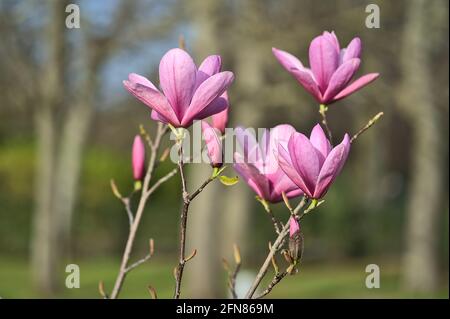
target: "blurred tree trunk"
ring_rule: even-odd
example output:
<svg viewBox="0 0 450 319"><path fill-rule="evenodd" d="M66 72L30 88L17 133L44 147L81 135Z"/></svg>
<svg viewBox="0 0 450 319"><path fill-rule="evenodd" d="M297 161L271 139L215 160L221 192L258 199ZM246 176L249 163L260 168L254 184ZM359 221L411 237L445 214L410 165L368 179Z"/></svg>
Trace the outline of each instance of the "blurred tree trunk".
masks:
<svg viewBox="0 0 450 319"><path fill-rule="evenodd" d="M409 190L409 199L407 209L406 242L406 250L404 258L404 278L406 287L417 292L431 292L437 288L438 280L438 258L436 249L437 233L437 225L442 197L442 170L443 166L441 150L442 144L446 143L441 132L440 116L436 104L433 100L432 88L433 78L430 53L430 31L427 27L428 22L434 19L434 12L430 10L429 3L423 0L408 2L407 20L404 29L402 54L403 72L403 84L400 97L404 113L409 116L413 135L412 165L411 174L412 179Z"/></svg>
<svg viewBox="0 0 450 319"><path fill-rule="evenodd" d="M61 94L61 85L63 81L65 33L64 18L64 9L65 5L63 1L54 0L48 3L51 11L46 37L47 47L49 52L46 64L42 73L44 77L41 90L42 94L40 107L35 110L35 118L37 141L37 163L35 181L35 192L36 210L34 215L31 254L34 282L39 290L46 294L52 294L56 286L55 270L57 269L56 249L57 241L54 235L55 218L53 206L55 176L54 171L55 159L56 133L57 128L55 115L58 104L62 101Z"/></svg>

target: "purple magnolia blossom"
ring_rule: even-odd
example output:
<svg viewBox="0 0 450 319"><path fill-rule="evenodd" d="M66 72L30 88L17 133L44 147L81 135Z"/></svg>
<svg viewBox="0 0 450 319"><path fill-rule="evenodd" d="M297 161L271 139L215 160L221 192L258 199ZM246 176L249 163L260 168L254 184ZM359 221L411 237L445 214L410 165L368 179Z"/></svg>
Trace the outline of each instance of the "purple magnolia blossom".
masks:
<svg viewBox="0 0 450 319"><path fill-rule="evenodd" d="M145 147L141 137L137 134L134 139L133 145L132 148L132 162L133 176L135 180L142 180L144 176L145 168Z"/></svg>
<svg viewBox="0 0 450 319"><path fill-rule="evenodd" d="M260 198L273 203L281 201L283 192L290 198L301 195L302 191L289 179L279 166L276 155L277 151L277 145L281 145L286 146L291 135L295 133L295 129L289 125L279 125L269 130L265 130L261 142L257 142L254 135L247 130L240 128L236 128L236 136L240 145L243 150L243 154L236 152L234 156L235 161L234 168L237 172L254 191Z"/></svg>
<svg viewBox="0 0 450 319"><path fill-rule="evenodd" d="M310 68L306 68L296 57L289 53L275 48L272 49L274 55L285 69L294 76L299 83L321 104L330 104L347 96L355 92L375 80L380 74L374 73L367 74L350 83L350 82L360 65L360 59L362 47L360 38L354 38L347 47L341 49L337 38L334 32L325 32L311 41L309 49L309 56Z"/></svg>
<svg viewBox="0 0 450 319"><path fill-rule="evenodd" d="M205 121L201 121L202 134L206 144L207 152L210 162L213 167L221 167L223 163L223 156L221 139L220 132Z"/></svg>
<svg viewBox="0 0 450 319"><path fill-rule="evenodd" d="M305 135L295 132L288 141L287 149L284 145L280 144L278 148L278 159L281 168L292 181L309 197L315 199L320 199L325 195L331 185L342 169L347 159L350 148L350 139L348 134L345 134L342 142L333 148L330 143L320 125L318 124L313 128L309 140Z"/></svg>
<svg viewBox="0 0 450 319"><path fill-rule="evenodd" d="M228 71L220 72L221 64L221 56L214 55L207 57L202 63L198 69L189 54L181 49L176 48L168 51L160 61L159 70L160 85L162 92L158 90L154 84L144 77L134 73L130 74L128 80L123 81L125 88L142 102L152 109L152 118L159 121L170 124L175 127L190 127L194 120L200 120L225 110L228 106L228 101L223 95L231 84L234 79L233 73Z"/></svg>

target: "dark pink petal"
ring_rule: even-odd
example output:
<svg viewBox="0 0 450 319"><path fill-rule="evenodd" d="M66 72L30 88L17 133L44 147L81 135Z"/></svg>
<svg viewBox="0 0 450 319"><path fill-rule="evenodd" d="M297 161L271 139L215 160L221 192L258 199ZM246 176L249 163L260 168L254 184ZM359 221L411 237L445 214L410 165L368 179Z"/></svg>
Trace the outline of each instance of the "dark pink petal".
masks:
<svg viewBox="0 0 450 319"><path fill-rule="evenodd" d="M295 184L307 195L311 197L313 193L307 186L303 178L299 173L294 167L289 153L282 145L278 145L278 162L280 167L289 179Z"/></svg>
<svg viewBox="0 0 450 319"><path fill-rule="evenodd" d="M126 89L142 102L160 114L169 121L172 125L176 126L180 125L179 121L174 111L168 101L166 97L160 92L152 89L146 86L139 84L134 84L129 81L122 81Z"/></svg>
<svg viewBox="0 0 450 319"><path fill-rule="evenodd" d="M285 51L277 49L278 48L272 48L273 53L276 58L285 69L289 72L291 72L291 69L295 68L296 69L303 69L303 66L300 60L293 55Z"/></svg>
<svg viewBox="0 0 450 319"><path fill-rule="evenodd" d="M336 95L347 85L359 67L360 63L360 60L356 58L349 60L341 65L336 71L331 78L327 90L323 96L323 100L325 104L331 102Z"/></svg>
<svg viewBox="0 0 450 319"><path fill-rule="evenodd" d="M339 60L339 53L336 49L336 44L327 37L323 36L317 36L311 43L309 50L309 58L311 69L322 93L325 92L332 75L336 70L338 66Z"/></svg>
<svg viewBox="0 0 450 319"><path fill-rule="evenodd" d="M370 73L359 78L346 87L336 95L333 99L333 101L336 101L348 96L377 79L379 77L379 73Z"/></svg>
<svg viewBox="0 0 450 319"><path fill-rule="evenodd" d="M291 216L289 220L289 234L292 239L300 230L300 226L298 222L295 218Z"/></svg>
<svg viewBox="0 0 450 319"><path fill-rule="evenodd" d="M197 115L202 112L204 108L225 92L231 84L234 79L233 73L228 71L224 71L226 72L221 72L212 76L207 79L202 83L200 85L193 95L192 100L182 119L182 125L189 125L193 119L200 119Z"/></svg>
<svg viewBox="0 0 450 319"><path fill-rule="evenodd" d="M270 200L270 196L269 185L267 178L259 172L259 170L253 165L245 162L243 157L239 154L235 153L234 157L235 159L235 163L233 167L236 171L244 180L255 192L258 196L266 200Z"/></svg>
<svg viewBox="0 0 450 319"><path fill-rule="evenodd" d="M324 164L323 163L330 152L331 150L331 145L326 135L320 125L321 124L317 124L313 129L311 133L310 138L311 143L317 151L319 159L319 163L320 167Z"/></svg>
<svg viewBox="0 0 450 319"><path fill-rule="evenodd" d="M145 169L145 147L141 137L137 134L134 139L134 140L132 148L132 160L133 176L135 180L140 180L144 177Z"/></svg>
<svg viewBox="0 0 450 319"><path fill-rule="evenodd" d="M179 119L181 119L185 111L188 107L192 97L196 81L197 69L194 62L188 53L181 49L176 48L168 51L161 60L159 67L160 86Z"/></svg>
<svg viewBox="0 0 450 319"><path fill-rule="evenodd" d="M204 81L211 76L220 72L221 68L221 57L218 55L211 55L204 59L204 60L201 64L198 69L195 88L199 88L197 87Z"/></svg>
<svg viewBox="0 0 450 319"><path fill-rule="evenodd" d="M347 159L349 153L350 147L350 139L348 135L349 134L345 134L343 141L332 150L326 159L320 172L315 189L313 198L317 199L321 198L325 195L331 184L339 174L343 167Z"/></svg>
<svg viewBox="0 0 450 319"><path fill-rule="evenodd" d="M222 146L221 140L218 134L219 132L205 121L201 121L202 134L206 144L207 152L209 158L213 167L218 167L222 166L223 159Z"/></svg>
<svg viewBox="0 0 450 319"><path fill-rule="evenodd" d="M298 173L302 178L311 193L313 192L316 184L317 179L319 175L320 169L320 163L318 155L316 150L308 138L304 135L300 133L294 133L290 139L288 145L288 149L289 153L293 166Z"/></svg>
<svg viewBox="0 0 450 319"><path fill-rule="evenodd" d="M342 63L344 63L354 58L360 58L362 49L362 46L360 38L356 37L349 44L343 53L342 59Z"/></svg>
<svg viewBox="0 0 450 319"><path fill-rule="evenodd" d="M314 78L314 76L310 70L306 69L298 70L300 69L291 69L291 73L302 86L320 103L321 103L322 99L322 95L321 93L318 85Z"/></svg>
<svg viewBox="0 0 450 319"><path fill-rule="evenodd" d="M158 91L157 87L150 81L146 78L142 76L135 73L130 73L128 77L130 82L137 84L140 84L148 87L154 90L156 90Z"/></svg>

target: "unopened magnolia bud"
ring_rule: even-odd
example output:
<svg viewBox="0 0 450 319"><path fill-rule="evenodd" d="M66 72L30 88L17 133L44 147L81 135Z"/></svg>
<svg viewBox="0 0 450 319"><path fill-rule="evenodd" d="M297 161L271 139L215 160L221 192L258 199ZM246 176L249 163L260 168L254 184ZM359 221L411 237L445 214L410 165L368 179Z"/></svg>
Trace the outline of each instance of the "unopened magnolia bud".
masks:
<svg viewBox="0 0 450 319"><path fill-rule="evenodd" d="M290 223L289 234L289 254L292 259L294 263L294 264L300 261L303 253L303 246L304 242L303 238L303 234L300 228L300 226L298 222L295 218L296 217L291 217L289 223Z"/></svg>
<svg viewBox="0 0 450 319"><path fill-rule="evenodd" d="M142 180L144 176L145 164L145 147L141 137L138 135L136 135L133 143L132 152L132 160L133 176L135 180Z"/></svg>

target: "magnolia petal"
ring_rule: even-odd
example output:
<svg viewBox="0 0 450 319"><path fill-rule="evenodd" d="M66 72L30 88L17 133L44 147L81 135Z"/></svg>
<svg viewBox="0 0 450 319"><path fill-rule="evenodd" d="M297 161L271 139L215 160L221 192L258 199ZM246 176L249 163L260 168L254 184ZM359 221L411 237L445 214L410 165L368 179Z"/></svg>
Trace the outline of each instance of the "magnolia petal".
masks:
<svg viewBox="0 0 450 319"><path fill-rule="evenodd" d="M339 59L339 53L336 49L336 44L326 36L317 36L311 43L309 50L309 56L310 66L321 92L324 93L332 76L338 67Z"/></svg>
<svg viewBox="0 0 450 319"><path fill-rule="evenodd" d="M291 69L290 72L303 87L320 103L322 102L322 95L319 88L318 84L314 78L314 76L310 70L306 69Z"/></svg>
<svg viewBox="0 0 450 319"><path fill-rule="evenodd" d="M342 90L333 98L333 102L339 100L348 96L352 94L370 83L374 81L379 77L379 73L371 73L363 76L359 78L346 87Z"/></svg>
<svg viewBox="0 0 450 319"><path fill-rule="evenodd" d="M349 153L350 147L350 139L348 135L349 134L345 134L343 141L332 150L326 159L323 165L318 178L315 189L313 198L317 199L321 198L325 195L329 188L331 184L339 174L343 167L347 159Z"/></svg>
<svg viewBox="0 0 450 319"><path fill-rule="evenodd" d="M320 125L321 124L316 124L316 125L313 129L310 136L310 141L316 150L319 157L319 165L322 166L329 153L331 150L331 145L325 133Z"/></svg>
<svg viewBox="0 0 450 319"><path fill-rule="evenodd" d="M161 60L159 67L160 84L164 94L177 115L180 120L188 107L192 98L196 80L197 69L195 63L187 52L179 48L175 48L168 51Z"/></svg>
<svg viewBox="0 0 450 319"><path fill-rule="evenodd" d="M304 135L300 133L295 133L290 139L288 145L288 149L292 164L295 169L302 178L311 193L314 191L315 186L320 170L320 163L318 155L316 150L308 138Z"/></svg>
<svg viewBox="0 0 450 319"><path fill-rule="evenodd" d="M286 70L290 72L292 68L299 69L304 69L303 65L299 59L293 55L285 51L277 49L278 48L272 48L272 51L274 55L279 62Z"/></svg>
<svg viewBox="0 0 450 319"><path fill-rule="evenodd" d="M356 37L349 44L343 53L342 59L342 63L344 63L354 58L360 58L362 49L362 44L360 38Z"/></svg>
<svg viewBox="0 0 450 319"><path fill-rule="evenodd" d="M194 94L191 102L183 117L182 121L182 125L187 125L192 122L193 119L200 119L197 115L206 107L218 97L224 93L228 88L231 84L234 79L233 73L228 71L224 71L226 72L221 72L214 75L205 80L197 89Z"/></svg>
<svg viewBox="0 0 450 319"><path fill-rule="evenodd" d="M146 86L139 84L135 84L129 81L122 81L126 89L142 102L160 114L166 119L174 126L179 126L180 124L176 115L174 111L168 101L166 97L160 92L152 89Z"/></svg>
<svg viewBox="0 0 450 319"><path fill-rule="evenodd" d="M329 83L328 87L323 97L324 102L325 104L333 100L333 97L339 93L349 82L359 67L360 63L360 59L356 58L349 60L341 65L332 76Z"/></svg>
<svg viewBox="0 0 450 319"><path fill-rule="evenodd" d="M199 67L197 72L196 83L195 88L196 88L208 78L215 74L219 73L220 71L222 62L221 61L221 57L218 55L212 55L205 58Z"/></svg>
<svg viewBox="0 0 450 319"><path fill-rule="evenodd" d="M280 167L290 180L300 188L303 192L309 196L312 196L312 192L307 186L303 178L299 173L294 167L289 153L282 145L278 145L278 160Z"/></svg>

